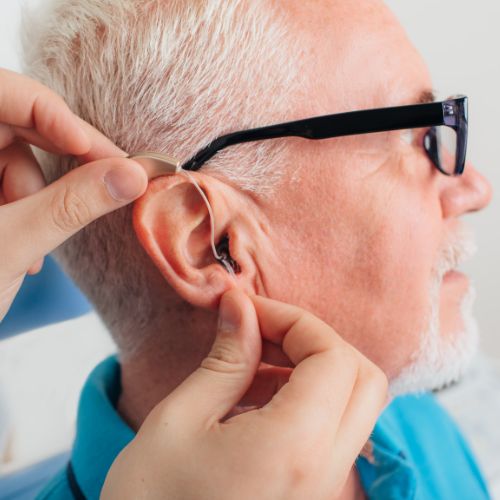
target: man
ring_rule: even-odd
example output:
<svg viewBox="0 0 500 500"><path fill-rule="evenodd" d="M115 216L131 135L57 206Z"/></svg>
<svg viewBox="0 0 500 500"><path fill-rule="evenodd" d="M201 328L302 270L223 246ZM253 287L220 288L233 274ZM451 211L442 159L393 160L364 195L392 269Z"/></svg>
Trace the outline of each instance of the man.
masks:
<svg viewBox="0 0 500 500"><path fill-rule="evenodd" d="M442 175L439 156L433 158L428 127L338 137L322 141L287 138L231 146L212 157L195 176L212 205L216 224L216 244L228 253L236 271L236 285L247 292L295 304L314 312L387 374L394 394L438 388L458 378L472 355L476 341L468 280L454 269L470 254L470 244L458 217L487 206L491 195L487 181L469 164L461 177ZM160 151L186 161L213 140L225 133L321 115L434 101L427 69L394 17L380 1L282 2L150 2L109 0L82 3L57 1L54 9L31 27L26 59L29 73L61 94L73 110L130 153L142 150ZM132 229L130 210L105 218L77 235L58 256L94 304L116 340L120 352L121 386L111 388L120 416L136 430L157 402L177 387L201 363L214 339L216 308L222 294L234 285L231 277L211 254L209 221L205 205L188 178L180 175L157 178L134 208ZM429 397L398 399L382 418L359 464L365 494L399 498L452 495L457 486L469 496L486 495L484 484L465 445L453 425ZM74 167L72 162L46 158L42 165L50 181ZM438 470L447 456L432 440L446 435L447 452L457 459L442 475ZM92 389L84 390L81 413L91 412L89 400ZM127 441L110 435L114 457ZM76 474L76 482L91 482L90 470ZM105 370L108 383L116 378L116 365ZM79 433L77 444L93 438Z"/></svg>
<svg viewBox="0 0 500 500"><path fill-rule="evenodd" d="M357 486L352 467L386 401L387 379L381 370L338 336L332 328L307 311L274 300L248 296L236 288L221 296L217 334L212 348L196 371L156 406L132 439L132 430L117 418L106 393L89 383L90 408L104 410L97 423L90 421L92 428L106 433L100 439L83 435L83 454L76 451L62 478L47 493L50 497L158 498L254 498L257 492L271 499L352 495ZM4 317L26 273L38 273L44 256L94 220L138 198L146 190L147 178L165 174L129 160L98 131L72 113L61 98L38 82L6 70L0 70L0 112L1 142L0 225L5 240L0 250L0 322ZM102 158L83 165L46 187L39 165L25 142L61 154L77 154ZM52 460L1 483L4 490L34 496ZM113 361L104 364L93 377L112 390L119 387L117 367ZM130 441L114 462L101 493L101 484L108 468L101 461L115 458L116 443ZM90 473L83 493L78 482L86 459L100 458L100 467L88 462ZM225 475L221 478L204 466L205 472L192 468L195 457L200 463L218 467ZM244 458L240 455L243 441L247 441ZM274 365L259 367L260 360ZM111 419L112 434L106 434ZM308 455L314 441L314 456ZM310 407L318 409L312 416Z"/></svg>

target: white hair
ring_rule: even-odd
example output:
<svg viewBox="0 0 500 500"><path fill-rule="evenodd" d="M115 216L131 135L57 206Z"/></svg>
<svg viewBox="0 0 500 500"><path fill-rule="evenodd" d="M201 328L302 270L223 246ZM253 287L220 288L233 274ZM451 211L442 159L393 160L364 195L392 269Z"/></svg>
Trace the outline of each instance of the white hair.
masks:
<svg viewBox="0 0 500 500"><path fill-rule="evenodd" d="M74 112L97 128L125 151L151 150L166 153L185 161L216 137L228 132L293 119L293 107L301 88L300 47L279 2L260 0L45 0L39 11L25 16L24 31L25 72L53 89L64 98ZM128 208L106 217L88 227L62 247L57 256L69 273L90 298L112 332L146 327L154 312L147 289L151 287L151 274L144 254L133 238ZM244 189L265 195L270 193L279 181L286 164L287 138L234 146L217 154L203 169L220 174ZM47 179L53 181L74 166L70 160L43 155L40 160ZM119 348L131 350L134 346L127 339L119 339Z"/></svg>
<svg viewBox="0 0 500 500"><path fill-rule="evenodd" d="M472 361L478 350L479 337L477 324L472 311L475 295L475 290L471 285L462 298L460 307L461 311L462 329L445 335L441 332L440 317L440 296L444 276L447 272L457 268L460 264L472 257L476 250L476 246L472 235L462 226L458 231L448 234L446 242L441 251L433 271L433 279L429 296L429 314L427 328L422 332L420 346L414 354L409 365L403 369L401 373L390 382L390 392L392 397L402 394L419 392L440 389L460 379L470 366Z"/></svg>

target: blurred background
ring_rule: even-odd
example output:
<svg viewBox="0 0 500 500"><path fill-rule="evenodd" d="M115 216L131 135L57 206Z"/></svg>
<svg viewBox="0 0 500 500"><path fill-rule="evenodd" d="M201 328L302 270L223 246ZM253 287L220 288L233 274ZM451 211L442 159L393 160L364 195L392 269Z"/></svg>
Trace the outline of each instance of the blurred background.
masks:
<svg viewBox="0 0 500 500"><path fill-rule="evenodd" d="M0 475L13 473L68 449L71 444L79 392L85 378L91 369L114 349L99 319L83 303L75 305L75 312L86 313L76 319L35 329L0 342ZM497 163L497 154L500 107L497 91L500 86L500 59L497 55L500 44L500 2L489 0L474 2L463 0L421 0L417 2L386 0L399 18L430 67L436 92L441 97L461 93L469 95L470 127L468 158L491 182L496 193L500 190L500 167ZM492 418L500 418L500 403L484 387L495 391L498 386L498 373L493 367L500 358L500 265L496 259L500 252L499 202L495 193L491 206L486 211L468 216L469 224L475 231L479 248L477 257L465 267L477 287L476 313L482 336L482 349L489 359L481 358L481 369L468 381L469 402L475 413L464 413L462 393L452 390L441 398L471 434L470 438L482 464L488 466L487 475L496 488L496 497L500 498L500 467L489 464L489 454L495 453L493 461L498 462L496 451L500 445L500 432L493 437L484 433L484 415L494 414ZM18 31L22 5L31 5L41 0L4 0L0 7L0 67L20 71ZM479 406L489 400L487 412L478 411Z"/></svg>

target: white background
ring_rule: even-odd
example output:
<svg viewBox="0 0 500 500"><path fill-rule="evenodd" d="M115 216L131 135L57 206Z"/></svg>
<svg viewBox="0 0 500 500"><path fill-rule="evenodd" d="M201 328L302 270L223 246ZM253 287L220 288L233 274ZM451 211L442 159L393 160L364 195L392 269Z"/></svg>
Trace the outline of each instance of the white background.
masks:
<svg viewBox="0 0 500 500"><path fill-rule="evenodd" d="M0 393L3 389L10 404L12 428L9 453L10 463L3 462L0 448L0 472L22 466L70 447L78 392L88 371L113 348L101 325L92 314L74 321L47 328L4 342L0 347ZM394 9L430 66L439 96L465 92L470 98L470 135L469 158L491 181L496 192L500 186L500 165L496 165L499 140L500 107L498 103L500 86L500 61L497 54L500 46L500 2L492 0L421 0L417 1L389 0L388 4ZM476 231L480 251L475 261L466 267L477 286L478 296L476 309L481 328L484 350L500 358L500 339L496 336L500 329L500 265L496 262L500 251L498 204L496 197L485 212L470 217L470 223ZM22 0L0 0L0 67L19 70L17 31ZM482 444L476 437L477 449L483 450L493 443L492 452L497 453L498 447L488 436ZM482 429L485 422L481 420L468 426ZM44 403L37 406L34 420L33 405L37 398ZM477 411L484 416L492 412L491 407L487 412ZM460 396L456 407L463 407ZM498 471L492 471L490 476L495 478Z"/></svg>

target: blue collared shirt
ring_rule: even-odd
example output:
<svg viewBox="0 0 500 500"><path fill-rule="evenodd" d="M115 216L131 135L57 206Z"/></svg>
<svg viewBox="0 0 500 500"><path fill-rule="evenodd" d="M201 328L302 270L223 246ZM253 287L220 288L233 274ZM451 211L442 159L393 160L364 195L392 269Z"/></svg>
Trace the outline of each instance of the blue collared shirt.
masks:
<svg viewBox="0 0 500 500"><path fill-rule="evenodd" d="M490 498L485 482L470 450L455 424L444 410L431 395L397 397L386 409L380 417L370 439L356 463L367 498L376 500L445 499L471 499L478 500ZM88 499L98 499L107 473L117 455L134 437L134 432L121 418L115 409L121 389L120 380L120 366L114 356L104 361L92 372L83 389L79 407L76 438L72 454L70 470L66 469L53 479L37 498L44 499L75 499L81 494Z"/></svg>

